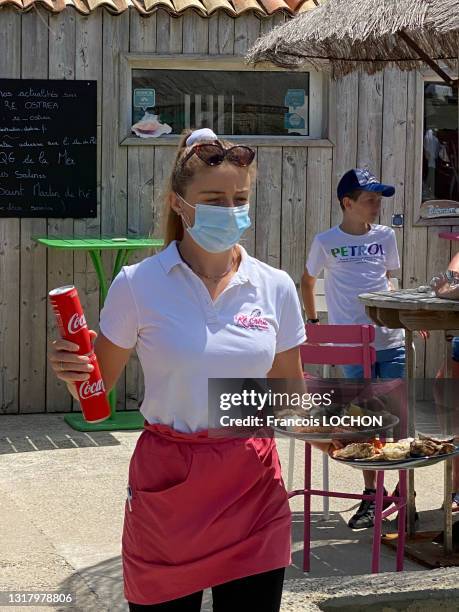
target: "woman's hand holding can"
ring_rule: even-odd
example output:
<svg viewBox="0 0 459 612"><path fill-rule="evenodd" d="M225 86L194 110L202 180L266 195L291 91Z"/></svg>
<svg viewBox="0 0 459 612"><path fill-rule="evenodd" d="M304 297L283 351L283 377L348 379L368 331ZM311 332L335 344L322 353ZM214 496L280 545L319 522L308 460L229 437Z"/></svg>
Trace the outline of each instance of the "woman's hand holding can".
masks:
<svg viewBox="0 0 459 612"><path fill-rule="evenodd" d="M89 379L94 367L90 362L89 355L78 355L79 345L60 338L51 343L49 350L49 360L52 368L56 376L67 384L70 392L75 399L79 400L75 383ZM92 344L98 335L94 330L89 330Z"/></svg>

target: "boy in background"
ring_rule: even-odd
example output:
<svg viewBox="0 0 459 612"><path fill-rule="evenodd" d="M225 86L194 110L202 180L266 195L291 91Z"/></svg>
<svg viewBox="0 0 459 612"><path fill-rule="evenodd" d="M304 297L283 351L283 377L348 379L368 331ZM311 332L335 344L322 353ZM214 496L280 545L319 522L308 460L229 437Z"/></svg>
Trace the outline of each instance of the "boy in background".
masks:
<svg viewBox="0 0 459 612"><path fill-rule="evenodd" d="M401 268L395 235L392 228L374 223L379 215L383 197L392 197L395 192L395 187L380 183L368 170L352 169L345 173L338 184L337 194L343 215L341 224L315 236L310 250L301 284L303 300L308 323L318 323L314 297L314 288L316 280L321 271L325 271L325 295L328 311L328 323L333 324L373 324L365 312L365 308L358 298L359 294L391 289L390 282L391 271ZM376 362L373 368L373 376L381 378L402 378L405 374L404 330L375 326L375 336ZM375 503L364 499L348 524L351 529L362 529L374 526ZM374 494L376 486L376 471L364 471L365 494ZM363 378L363 368L359 364L342 367L345 378Z"/></svg>

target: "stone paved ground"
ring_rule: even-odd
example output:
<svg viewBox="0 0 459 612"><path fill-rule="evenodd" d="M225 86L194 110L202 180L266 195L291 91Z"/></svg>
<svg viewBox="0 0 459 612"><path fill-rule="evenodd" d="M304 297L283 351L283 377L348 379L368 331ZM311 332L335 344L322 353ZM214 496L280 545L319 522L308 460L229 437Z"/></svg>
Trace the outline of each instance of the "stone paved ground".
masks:
<svg viewBox="0 0 459 612"><path fill-rule="evenodd" d="M120 541L129 460L140 432L104 432L89 434L74 431L65 424L62 415L0 416L0 586L0 590L50 590L77 593L77 604L61 610L104 611L128 610L122 592ZM320 499L314 499L312 566L310 575L302 574L302 529L301 498L292 499L293 523L293 565L288 569L283 601L283 612L316 609L311 602L328 588L351 583L358 589L375 588L379 580L394 580L402 577L386 573L386 578L368 577L371 549L371 531L353 532L345 526L354 506L352 500L332 500L330 520L322 520ZM440 516L442 471L441 465L423 469L417 475L417 505L421 513L422 527L426 529L442 525ZM360 472L333 462L331 469L331 487L345 491L361 491ZM404 581L411 580L420 587L434 574L407 560ZM301 487L302 459L302 444L296 443L294 488ZM394 553L383 547L381 567L383 572L391 572L395 563ZM321 487L321 455L314 452L313 486ZM283 465L287 464L289 440L279 439L278 444ZM4 607L0 605L0 609L32 611L30 607ZM210 594L206 592L204 610L211 610ZM447 584L453 574L444 574L440 583ZM390 489L396 482L391 473L387 478ZM43 612L56 608L40 607Z"/></svg>

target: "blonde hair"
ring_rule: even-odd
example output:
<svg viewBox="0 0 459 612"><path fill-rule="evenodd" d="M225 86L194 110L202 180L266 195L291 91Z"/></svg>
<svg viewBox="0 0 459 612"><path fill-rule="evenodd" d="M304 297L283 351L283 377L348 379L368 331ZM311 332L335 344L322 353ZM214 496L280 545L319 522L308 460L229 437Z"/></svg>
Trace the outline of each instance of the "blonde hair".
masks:
<svg viewBox="0 0 459 612"><path fill-rule="evenodd" d="M194 154L185 164L182 164L182 160L194 146L186 146L186 141L193 130L188 129L182 132L173 165L171 173L166 184L163 199L163 213L164 225L163 232L165 249L173 240L181 241L183 237L183 227L181 218L173 209L171 205L171 196L175 193L183 197L187 187L192 181L199 170L208 166ZM232 142L219 138L218 141L225 149L235 145ZM255 168L253 164L247 168L253 179ZM200 141L200 143L214 143L215 141L210 140L208 141Z"/></svg>

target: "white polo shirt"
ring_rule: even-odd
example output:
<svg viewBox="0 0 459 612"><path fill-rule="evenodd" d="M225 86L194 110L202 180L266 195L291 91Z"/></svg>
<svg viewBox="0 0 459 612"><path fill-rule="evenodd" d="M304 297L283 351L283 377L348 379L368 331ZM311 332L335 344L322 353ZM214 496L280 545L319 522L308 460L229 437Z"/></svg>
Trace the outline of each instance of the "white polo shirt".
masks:
<svg viewBox="0 0 459 612"><path fill-rule="evenodd" d="M116 345L125 348L135 347L144 372L145 394L140 410L148 422L166 424L181 432L194 432L208 428L208 378L264 378L272 366L275 354L295 347L305 341L304 324L297 292L294 283L287 273L269 266L248 255L244 248L239 246L242 256L239 268L224 291L213 302L205 285L182 260L174 240L165 250L134 265L123 267L111 285L100 318L100 329L103 335Z"/></svg>

